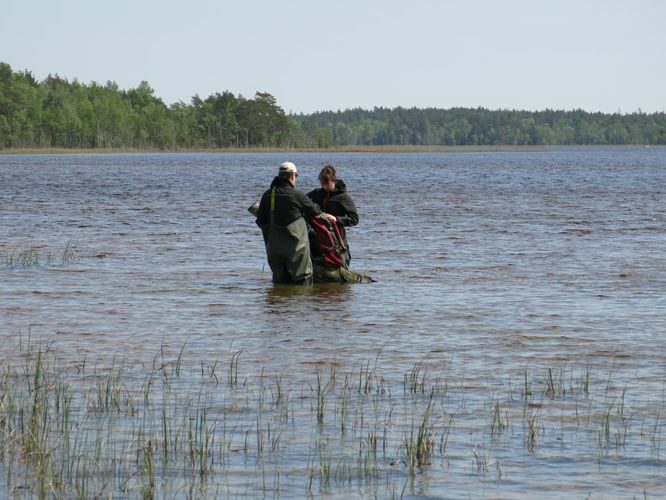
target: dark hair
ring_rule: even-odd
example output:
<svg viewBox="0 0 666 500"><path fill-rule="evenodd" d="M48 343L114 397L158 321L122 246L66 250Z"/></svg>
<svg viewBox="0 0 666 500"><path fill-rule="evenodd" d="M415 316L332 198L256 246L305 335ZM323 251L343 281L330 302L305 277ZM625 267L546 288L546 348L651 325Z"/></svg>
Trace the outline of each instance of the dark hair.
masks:
<svg viewBox="0 0 666 500"><path fill-rule="evenodd" d="M337 182L336 172L335 168L331 165L325 165L321 171L318 177L321 184L327 184L330 182Z"/></svg>

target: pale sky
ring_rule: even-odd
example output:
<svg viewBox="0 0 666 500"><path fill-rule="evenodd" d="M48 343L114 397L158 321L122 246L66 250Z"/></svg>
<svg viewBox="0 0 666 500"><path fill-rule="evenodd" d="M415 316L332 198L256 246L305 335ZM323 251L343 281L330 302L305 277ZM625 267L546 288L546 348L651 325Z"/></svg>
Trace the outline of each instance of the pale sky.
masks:
<svg viewBox="0 0 666 500"><path fill-rule="evenodd" d="M29 69L40 82L50 74L85 83L114 81L123 89L135 88L144 79L167 104L225 91L251 98L256 91L270 92L286 112L303 113L361 107L477 107L532 110L555 109L629 113L666 111L666 0L261 0L0 0L0 61L9 63L15 71Z"/></svg>

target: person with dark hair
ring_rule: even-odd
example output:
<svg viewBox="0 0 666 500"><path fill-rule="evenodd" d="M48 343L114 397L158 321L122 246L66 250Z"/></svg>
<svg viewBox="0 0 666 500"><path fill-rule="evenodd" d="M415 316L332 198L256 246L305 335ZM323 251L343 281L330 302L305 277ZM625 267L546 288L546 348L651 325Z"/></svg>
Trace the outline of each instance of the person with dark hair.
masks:
<svg viewBox="0 0 666 500"><path fill-rule="evenodd" d="M346 186L343 180L337 178L335 167L329 164L323 167L318 177L321 187L313 190L306 195L324 211L334 217L340 229L345 246L347 250L345 256L346 261L345 264L348 268L351 257L345 228L357 225L359 221L358 213L355 205L350 195L348 194Z"/></svg>
<svg viewBox="0 0 666 500"><path fill-rule="evenodd" d="M256 224L261 228L265 244L268 262L272 271L273 283L285 283L308 284L312 283L313 269L311 258L307 223L304 218L323 217L333 221L336 217L322 212L321 208L313 203L305 193L295 188L298 173L295 165L290 162L284 162L280 166L278 174L273 180L270 187L263 195L256 210Z"/></svg>

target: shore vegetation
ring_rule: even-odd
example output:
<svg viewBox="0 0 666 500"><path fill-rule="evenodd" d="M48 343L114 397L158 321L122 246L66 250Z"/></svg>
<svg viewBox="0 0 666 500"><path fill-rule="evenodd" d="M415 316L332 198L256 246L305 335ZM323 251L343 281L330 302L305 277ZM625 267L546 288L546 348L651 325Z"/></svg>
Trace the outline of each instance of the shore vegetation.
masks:
<svg viewBox="0 0 666 500"><path fill-rule="evenodd" d="M203 97L196 95L187 103L181 101L168 105L155 92L148 82L142 81L136 88L122 89L114 82L87 84L52 74L40 81L28 70L16 71L7 63L0 62L0 150L48 152L52 150L89 151L192 151L215 150L319 150L323 149L364 150L368 148L512 147L566 145L666 145L666 113L618 112L610 114L573 110L552 110L534 111L476 108L398 108L351 109L300 114L286 113L271 93L258 91L251 99L226 90Z"/></svg>

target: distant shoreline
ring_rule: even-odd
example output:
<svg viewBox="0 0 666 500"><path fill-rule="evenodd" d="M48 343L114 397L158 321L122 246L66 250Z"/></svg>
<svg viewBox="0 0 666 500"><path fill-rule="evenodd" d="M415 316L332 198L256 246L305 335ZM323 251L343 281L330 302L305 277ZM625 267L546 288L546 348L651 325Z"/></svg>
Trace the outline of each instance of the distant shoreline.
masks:
<svg viewBox="0 0 666 500"><path fill-rule="evenodd" d="M525 152L544 151L557 148L575 147L579 148L594 147L617 148L640 147L653 147L649 145L635 144L637 145L579 145L529 146L343 146L323 148L201 148L165 150L151 149L103 148L84 149L76 148L14 148L0 149L0 155L43 154L143 154L152 153L159 154L182 153L318 153L467 153L490 152Z"/></svg>

